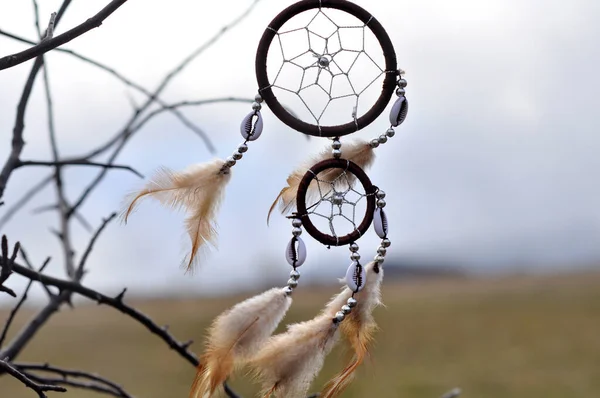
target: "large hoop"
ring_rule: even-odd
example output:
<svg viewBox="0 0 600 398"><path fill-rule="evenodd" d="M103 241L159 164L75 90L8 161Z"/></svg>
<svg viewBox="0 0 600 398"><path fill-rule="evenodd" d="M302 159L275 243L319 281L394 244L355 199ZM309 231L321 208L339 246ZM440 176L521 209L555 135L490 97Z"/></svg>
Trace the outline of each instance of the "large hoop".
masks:
<svg viewBox="0 0 600 398"><path fill-rule="evenodd" d="M383 111L389 102L396 86L396 78L399 73L397 69L396 55L391 40L382 25L369 13L359 6L351 2L343 0L303 0L288 7L274 18L263 34L257 50L255 66L258 85L260 94L273 113L283 122L290 127L302 133L313 136L330 137L343 136L357 131L373 122ZM385 77L383 81L381 93L374 105L362 116L345 124L330 126L322 126L309 123L299 119L285 109L274 94L267 73L267 58L270 46L279 28L287 21L299 13L316 8L331 8L346 12L357 18L367 26L376 37L381 47L385 60Z"/></svg>

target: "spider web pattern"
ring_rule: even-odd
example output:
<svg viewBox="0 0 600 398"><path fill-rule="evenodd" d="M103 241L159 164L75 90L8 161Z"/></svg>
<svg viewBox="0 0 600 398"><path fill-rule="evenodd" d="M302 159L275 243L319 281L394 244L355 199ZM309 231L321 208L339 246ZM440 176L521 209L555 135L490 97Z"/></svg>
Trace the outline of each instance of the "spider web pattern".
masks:
<svg viewBox="0 0 600 398"><path fill-rule="evenodd" d="M357 214L357 206L366 201L367 194L354 189L356 178L353 174L342 169L337 177L333 178L322 179L316 175L310 185L317 187L315 197L318 192L318 198L309 206L307 206L307 215L316 217L321 220L326 222L332 237L337 239L358 230L358 225L363 219L356 220ZM331 172L327 170L322 174ZM351 228L347 227L351 224Z"/></svg>
<svg viewBox="0 0 600 398"><path fill-rule="evenodd" d="M340 110L331 104L343 101L348 113L343 115L345 122L352 120L357 121L360 96L385 74L385 71L365 49L367 23L359 25L339 24L320 7L305 26L283 31L276 31L276 40L282 56L282 61L270 86L297 96L315 122L317 126L323 125L323 119L329 109L335 112Z"/></svg>

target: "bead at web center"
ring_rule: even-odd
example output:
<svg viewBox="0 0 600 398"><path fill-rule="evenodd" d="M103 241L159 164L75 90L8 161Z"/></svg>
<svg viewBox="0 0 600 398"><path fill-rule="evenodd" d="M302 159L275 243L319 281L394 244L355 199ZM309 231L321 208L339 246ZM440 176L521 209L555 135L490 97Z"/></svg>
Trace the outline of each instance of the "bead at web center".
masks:
<svg viewBox="0 0 600 398"><path fill-rule="evenodd" d="M328 67L331 61L328 55L323 55L319 57L318 61L318 65L323 68L324 68Z"/></svg>

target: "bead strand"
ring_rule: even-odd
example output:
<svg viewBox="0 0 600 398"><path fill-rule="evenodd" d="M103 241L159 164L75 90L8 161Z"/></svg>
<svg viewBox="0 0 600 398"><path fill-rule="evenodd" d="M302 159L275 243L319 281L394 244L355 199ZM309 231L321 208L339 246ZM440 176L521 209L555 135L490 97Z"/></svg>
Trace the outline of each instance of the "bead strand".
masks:
<svg viewBox="0 0 600 398"><path fill-rule="evenodd" d="M244 142L240 144L235 152L229 157L226 160L220 171L221 174L228 174L230 170L243 156L248 150L247 142L257 140L262 133L263 125L262 117L260 111L262 107L263 98L257 93L252 104L252 110L242 121L240 128L240 132L244 139ZM256 120L253 125L253 119L256 118Z"/></svg>

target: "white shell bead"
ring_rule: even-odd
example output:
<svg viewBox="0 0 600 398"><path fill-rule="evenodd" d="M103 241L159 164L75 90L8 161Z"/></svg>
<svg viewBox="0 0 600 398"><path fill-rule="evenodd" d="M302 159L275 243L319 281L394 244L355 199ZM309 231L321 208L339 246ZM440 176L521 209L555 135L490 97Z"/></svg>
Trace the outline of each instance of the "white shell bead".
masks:
<svg viewBox="0 0 600 398"><path fill-rule="evenodd" d="M374 215L374 228L377 235L381 238L386 238L389 231L388 226L388 222L386 214L382 208L376 208Z"/></svg>
<svg viewBox="0 0 600 398"><path fill-rule="evenodd" d="M408 109L408 102L404 96L400 96L393 105L390 114L390 124L394 127L396 127L402 123L405 119L407 115Z"/></svg>
<svg viewBox="0 0 600 398"><path fill-rule="evenodd" d="M307 252L305 244L300 237L293 237L289 242L286 248L286 258L289 264L295 267L301 266L306 260Z"/></svg>
<svg viewBox="0 0 600 398"><path fill-rule="evenodd" d="M250 112L242 121L240 127L240 131L243 138L249 141L253 141L259 138L262 132L263 128L263 120L260 112ZM253 125L253 117L256 116L256 120Z"/></svg>
<svg viewBox="0 0 600 398"><path fill-rule="evenodd" d="M354 292L360 291L364 287L366 278L366 273L364 267L360 263L355 261L349 267L346 274L345 279L347 286Z"/></svg>

